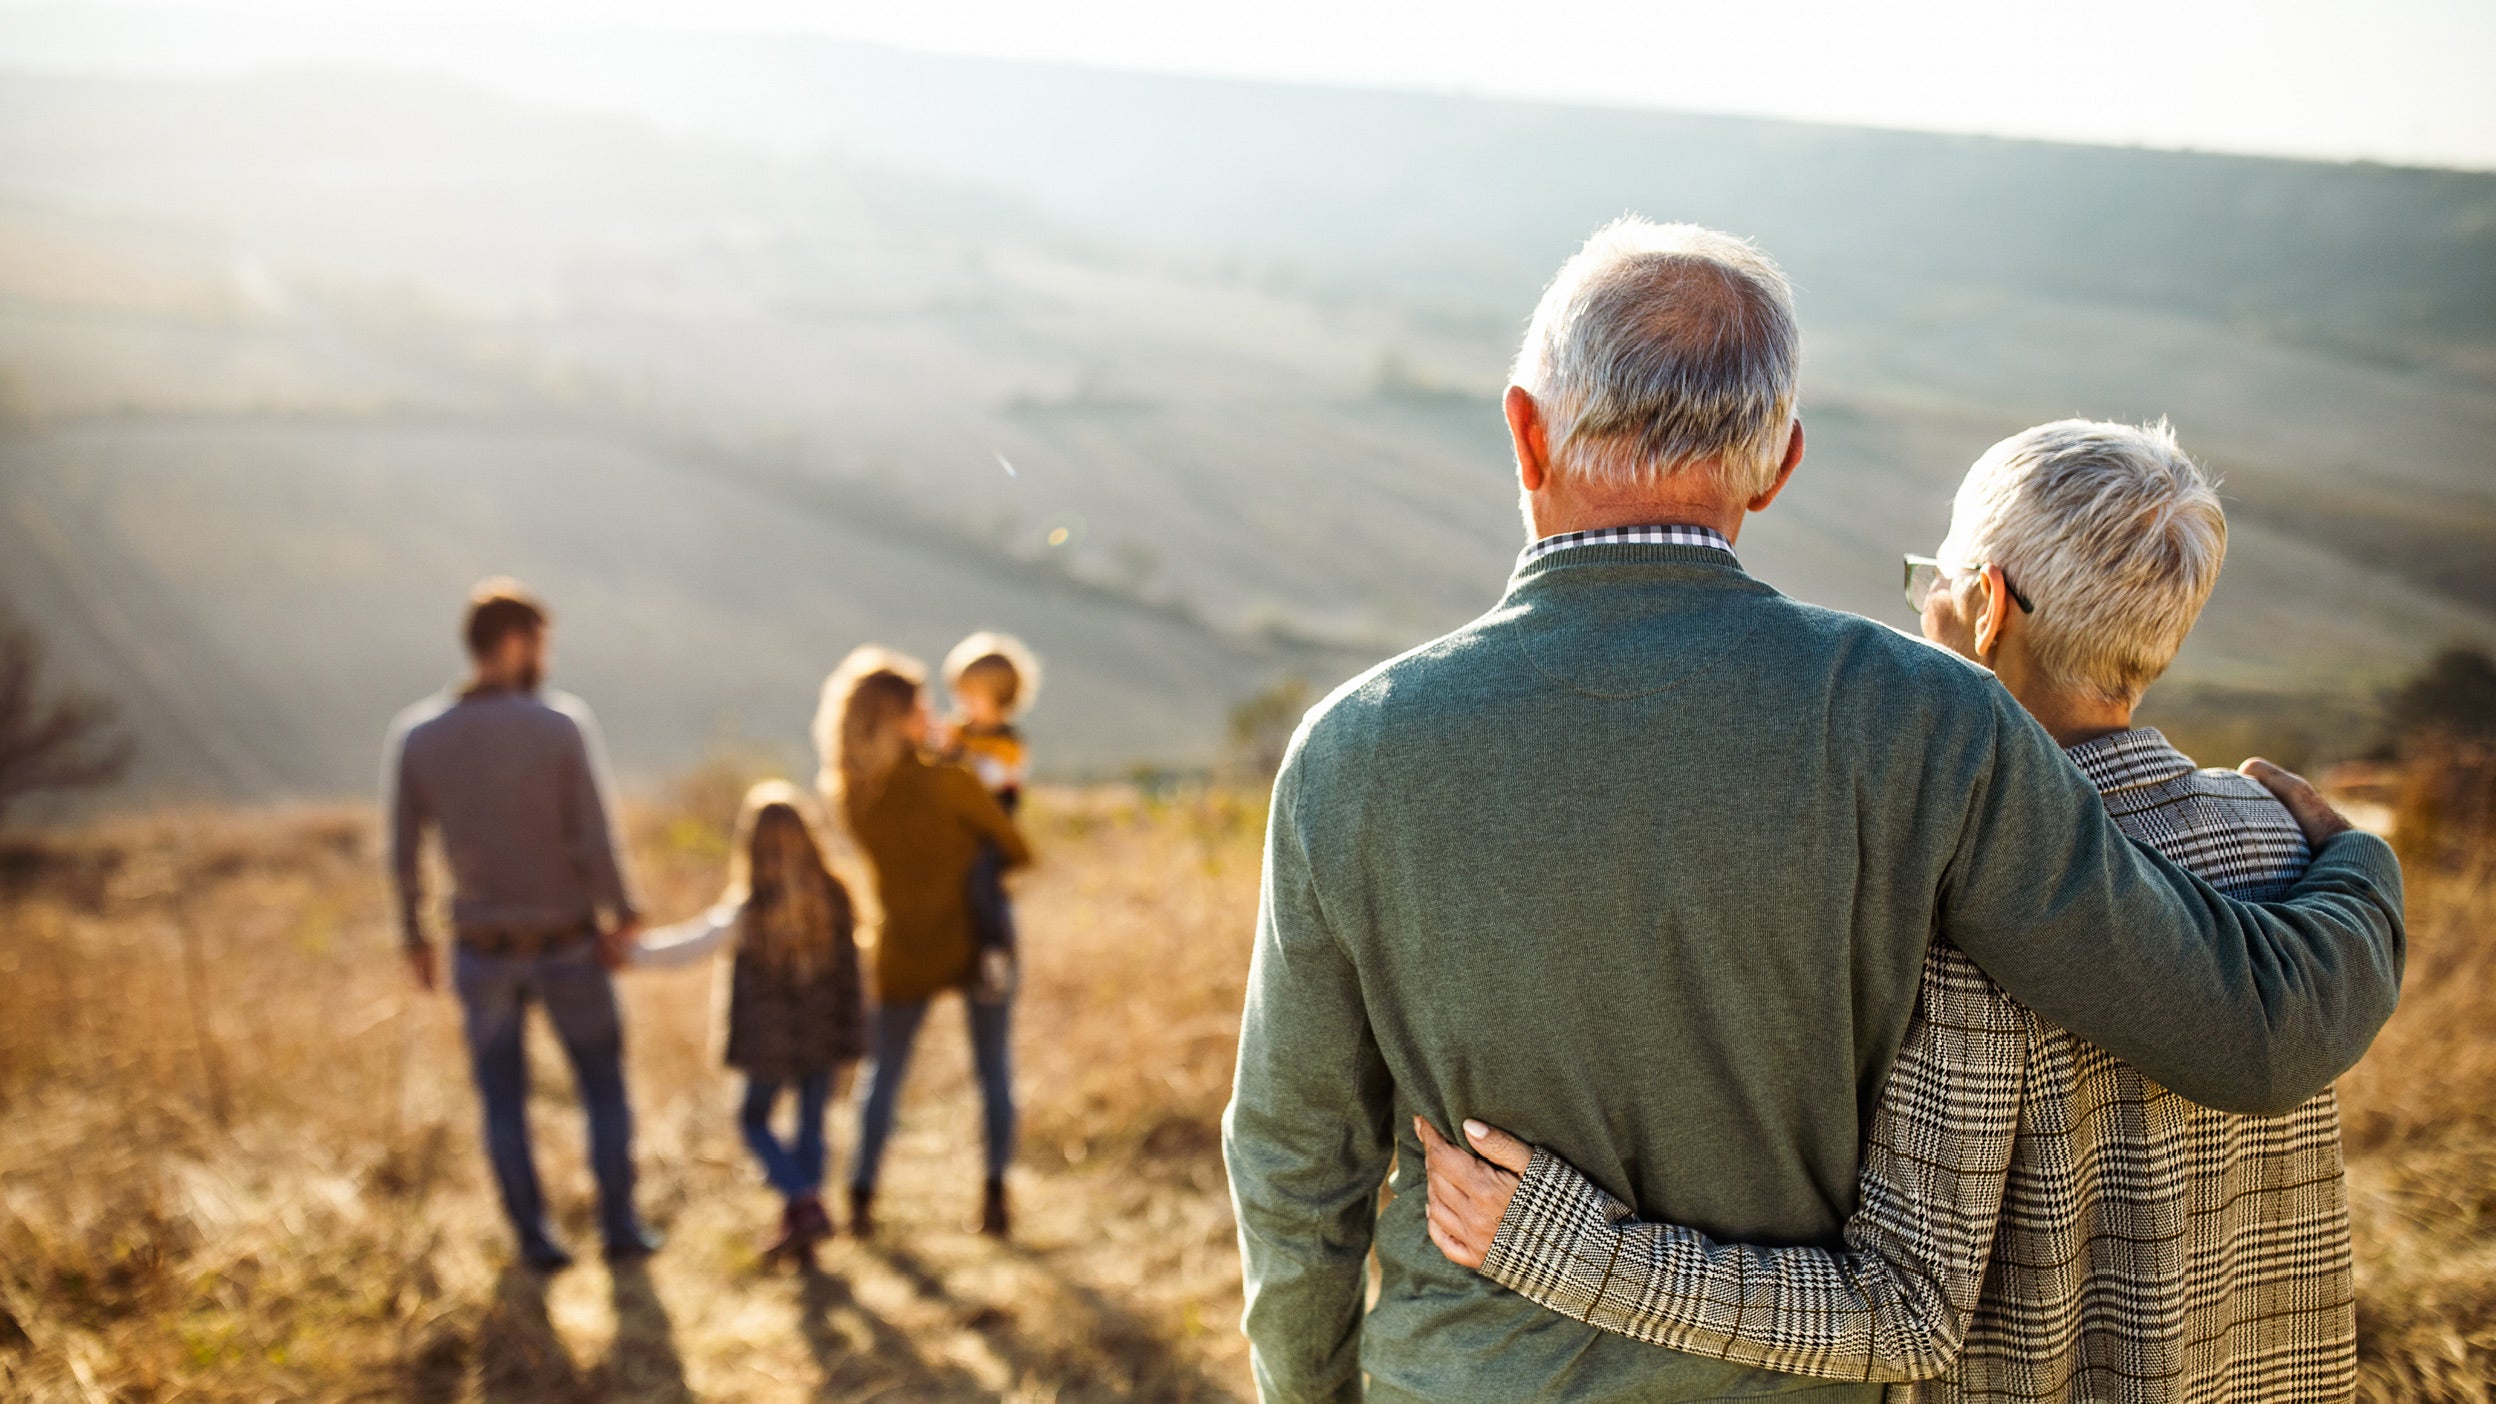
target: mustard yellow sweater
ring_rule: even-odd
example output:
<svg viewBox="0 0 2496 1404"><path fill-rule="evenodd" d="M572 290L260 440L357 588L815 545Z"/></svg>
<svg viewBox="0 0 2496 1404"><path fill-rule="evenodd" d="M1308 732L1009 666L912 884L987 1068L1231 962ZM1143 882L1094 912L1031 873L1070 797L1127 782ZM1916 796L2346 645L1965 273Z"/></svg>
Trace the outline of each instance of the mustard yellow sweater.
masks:
<svg viewBox="0 0 2496 1404"><path fill-rule="evenodd" d="M954 763L934 763L916 754L905 757L872 797L847 803L848 824L872 866L883 912L874 952L875 988L879 1003L917 1003L968 982L973 972L974 938L968 899L968 877L982 841L996 843L1011 868L1029 863L1031 852L1014 823L970 770Z"/></svg>

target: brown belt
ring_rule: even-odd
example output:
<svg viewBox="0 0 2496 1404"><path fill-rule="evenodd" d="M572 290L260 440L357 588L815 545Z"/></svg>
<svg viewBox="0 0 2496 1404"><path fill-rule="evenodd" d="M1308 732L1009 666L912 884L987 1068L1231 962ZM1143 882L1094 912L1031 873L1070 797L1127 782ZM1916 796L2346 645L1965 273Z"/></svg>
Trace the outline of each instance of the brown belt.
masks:
<svg viewBox="0 0 2496 1404"><path fill-rule="evenodd" d="M594 934L594 925L586 920L556 926L523 928L487 927L467 927L457 930L456 939L460 947L482 955L532 958L565 950Z"/></svg>

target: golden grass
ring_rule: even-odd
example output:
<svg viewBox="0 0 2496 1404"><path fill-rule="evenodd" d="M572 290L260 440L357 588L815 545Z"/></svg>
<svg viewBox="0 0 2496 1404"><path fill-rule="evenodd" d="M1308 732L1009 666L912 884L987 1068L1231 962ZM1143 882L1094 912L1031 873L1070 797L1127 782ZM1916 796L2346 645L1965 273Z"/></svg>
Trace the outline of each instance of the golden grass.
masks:
<svg viewBox="0 0 2496 1404"><path fill-rule="evenodd" d="M2483 1404L2496 1399L2496 814L2496 756L2428 747L2398 803L2399 839L2409 884L2410 951L2401 1006L2365 1059L2341 1084L2360 1295L2361 1399L2460 1401Z"/></svg>
<svg viewBox="0 0 2496 1404"><path fill-rule="evenodd" d="M413 994L392 951L368 816L348 809L183 814L114 822L11 855L0 934L0 1397L36 1399L1225 1399L1246 1395L1236 1259L1216 1140L1252 927L1259 810L1220 795L1167 804L1108 792L1041 796L1033 824L1049 861L1023 890L1029 962L1017 1041L1027 1113L1015 1244L999 1247L967 1231L982 1177L960 1014L945 1008L930 1022L886 1173L878 1245L835 1240L814 1276L760 1269L754 1246L777 1212L733 1132L734 1081L713 1057L708 969L638 975L624 982L644 1210L672 1239L648 1267L611 1273L594 1259L547 1282L513 1269L477 1143L453 1000ZM715 895L730 785L704 784L697 808L635 816L642 878L658 914L691 913ZM542 1036L533 1049L541 1170L574 1246L595 1247L577 1116L560 1056ZM850 1117L835 1112L836 1154L851 1142Z"/></svg>
<svg viewBox="0 0 2496 1404"><path fill-rule="evenodd" d="M1031 820L1046 860L1022 890L1029 960L1017 1038L1026 1114L1017 1242L998 1247L966 1231L979 1181L976 1123L958 1012L931 1021L887 1172L879 1243L833 1242L814 1276L759 1267L753 1247L775 1210L733 1133L734 1080L715 1066L707 969L632 976L625 983L644 1209L673 1239L645 1269L584 1265L547 1281L507 1268L504 1235L478 1153L453 1001L413 995L391 950L369 816L350 808L191 812L109 822L5 855L0 903L0 1396L38 1400L1228 1399L1247 1396L1237 1269L1217 1147L1253 911L1260 807L1218 792L1168 802L1110 790L1038 795ZM2344 1082L2358 1236L2366 1399L2488 1401L2496 1363L2496 892L2484 858L2415 873L2410 994L2372 1056ZM736 777L716 775L633 817L642 879L658 915L691 913L712 897ZM543 1038L535 1049L541 1167L569 1238L595 1242L568 1074ZM836 1112L836 1155L853 1128Z"/></svg>

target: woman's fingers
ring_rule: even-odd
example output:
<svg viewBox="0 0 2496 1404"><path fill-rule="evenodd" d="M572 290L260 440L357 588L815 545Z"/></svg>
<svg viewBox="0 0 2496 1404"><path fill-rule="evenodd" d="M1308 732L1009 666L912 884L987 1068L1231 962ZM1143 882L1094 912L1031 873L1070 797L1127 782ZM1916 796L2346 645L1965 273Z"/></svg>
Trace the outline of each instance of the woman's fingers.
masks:
<svg viewBox="0 0 2496 1404"><path fill-rule="evenodd" d="M1518 1172L1530 1164L1530 1149L1522 1142L1477 1122L1466 1123L1470 1138L1474 1126L1505 1142L1496 1148L1515 1163L1516 1171L1494 1164L1442 1137L1425 1119L1415 1117L1415 1128L1425 1150L1425 1168L1434 1198L1448 1198L1467 1206L1486 1206L1502 1213L1518 1182Z"/></svg>
<svg viewBox="0 0 2496 1404"><path fill-rule="evenodd" d="M1455 1236L1441 1215L1434 1212L1427 1219L1429 1236L1445 1257L1459 1266L1472 1267L1478 1266L1478 1260L1471 1259L1466 1245Z"/></svg>
<svg viewBox="0 0 2496 1404"><path fill-rule="evenodd" d="M1476 1189L1468 1174L1476 1167L1470 1155L1458 1149L1441 1137L1426 1122L1416 1118L1417 1133L1423 1142L1430 1201L1434 1204L1443 1201L1466 1202L1473 1197Z"/></svg>
<svg viewBox="0 0 2496 1404"><path fill-rule="evenodd" d="M1529 1169L1531 1161L1531 1147L1509 1133L1476 1120L1468 1119L1463 1124L1463 1129L1475 1152L1500 1167L1521 1176Z"/></svg>
<svg viewBox="0 0 2496 1404"><path fill-rule="evenodd" d="M1451 1262L1476 1269L1484 1262L1515 1184L1516 1178L1445 1139L1425 1119L1415 1118L1415 1131L1424 1148L1427 1183L1426 1222L1431 1238Z"/></svg>
<svg viewBox="0 0 2496 1404"><path fill-rule="evenodd" d="M1479 1268L1486 1258L1490 1235L1483 1232L1478 1222L1450 1205L1434 1200L1427 1214L1427 1222L1431 1238L1450 1261L1467 1268Z"/></svg>

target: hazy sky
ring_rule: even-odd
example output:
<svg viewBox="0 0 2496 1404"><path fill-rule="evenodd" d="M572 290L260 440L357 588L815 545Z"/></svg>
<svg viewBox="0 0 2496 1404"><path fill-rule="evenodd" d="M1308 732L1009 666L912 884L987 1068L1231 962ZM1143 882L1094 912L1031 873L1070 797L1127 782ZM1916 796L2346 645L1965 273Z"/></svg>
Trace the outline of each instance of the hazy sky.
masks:
<svg viewBox="0 0 2496 1404"><path fill-rule="evenodd" d="M1658 0L1445 0L1430 5L1386 0L908 0L426 0L421 6L397 0L246 0L249 9L445 15L757 31L799 31L941 51L1141 69L1470 92L2079 140L2496 168L2496 0L2108 0L2050 5L2011 0L1724 0L1704 5Z"/></svg>

